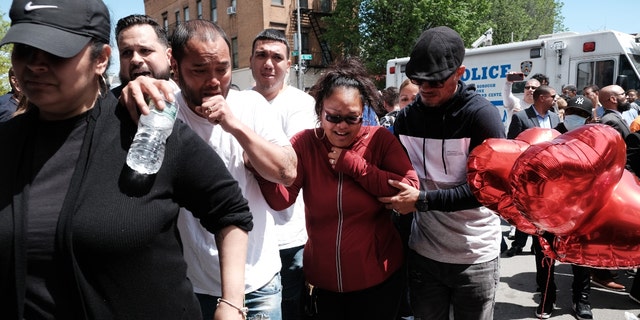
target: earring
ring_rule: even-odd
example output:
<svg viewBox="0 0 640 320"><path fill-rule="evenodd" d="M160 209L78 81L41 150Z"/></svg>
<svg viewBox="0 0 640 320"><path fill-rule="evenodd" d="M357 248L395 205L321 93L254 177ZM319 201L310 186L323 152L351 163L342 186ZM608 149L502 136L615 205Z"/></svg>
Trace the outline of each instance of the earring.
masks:
<svg viewBox="0 0 640 320"><path fill-rule="evenodd" d="M99 85L100 89L100 95L102 98L106 96L109 91L109 87L103 73L98 78Z"/></svg>
<svg viewBox="0 0 640 320"><path fill-rule="evenodd" d="M317 127L313 129L314 131L314 135L320 140L324 139L326 136L326 132L320 128ZM321 129L322 131L322 137L319 137L317 133L317 129Z"/></svg>

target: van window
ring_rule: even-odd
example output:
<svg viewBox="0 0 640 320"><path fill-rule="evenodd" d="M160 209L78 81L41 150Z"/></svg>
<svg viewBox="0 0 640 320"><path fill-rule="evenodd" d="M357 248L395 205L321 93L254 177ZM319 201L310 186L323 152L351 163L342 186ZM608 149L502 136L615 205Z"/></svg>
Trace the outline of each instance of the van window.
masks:
<svg viewBox="0 0 640 320"><path fill-rule="evenodd" d="M617 83L620 85L626 90L640 88L640 79L638 79L638 75L637 71L640 67L640 56L630 54L628 59L625 55L621 55L620 62L621 60L620 67L618 74L621 76L622 83Z"/></svg>
<svg viewBox="0 0 640 320"><path fill-rule="evenodd" d="M595 84L601 88L614 83L614 60L604 60L600 61L582 62L577 65L577 81L576 85L580 93L585 86Z"/></svg>

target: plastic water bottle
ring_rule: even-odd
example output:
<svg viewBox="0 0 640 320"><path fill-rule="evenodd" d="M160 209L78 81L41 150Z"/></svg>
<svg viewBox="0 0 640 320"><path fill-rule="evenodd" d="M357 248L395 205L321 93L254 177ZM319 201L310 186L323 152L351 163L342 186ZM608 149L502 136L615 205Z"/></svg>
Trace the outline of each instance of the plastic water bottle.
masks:
<svg viewBox="0 0 640 320"><path fill-rule="evenodd" d="M161 166L164 157L166 140L171 134L178 110L176 104L165 100L165 107L163 111L157 110L152 100L149 104L151 111L148 115L142 115L139 120L137 132L131 145L127 155L126 162L129 167L135 171L142 174L153 174L157 173Z"/></svg>

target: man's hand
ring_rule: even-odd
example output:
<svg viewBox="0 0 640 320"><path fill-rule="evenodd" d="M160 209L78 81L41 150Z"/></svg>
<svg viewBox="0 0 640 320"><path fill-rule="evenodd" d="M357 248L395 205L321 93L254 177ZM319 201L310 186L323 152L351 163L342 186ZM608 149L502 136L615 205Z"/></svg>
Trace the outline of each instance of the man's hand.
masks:
<svg viewBox="0 0 640 320"><path fill-rule="evenodd" d="M150 111L149 107L146 102L145 97L149 97L155 104L158 110L163 110L165 107L165 99L169 101L175 101L175 94L174 96L175 87L173 83L169 81L156 79L144 76L141 76L130 82L123 88L120 98L119 96L120 103L127 107L132 119L137 122L140 114L148 114Z"/></svg>
<svg viewBox="0 0 640 320"><path fill-rule="evenodd" d="M232 130L237 129L241 126L239 121L234 115L226 101L222 95L217 95L215 96L207 97L203 98L202 106L196 106L195 109L196 113L208 120L210 123L221 126L223 130L232 133Z"/></svg>
<svg viewBox="0 0 640 320"><path fill-rule="evenodd" d="M387 209L391 209L395 212L399 214L407 214L416 211L415 204L418 200L420 190L415 188L410 185L401 182L396 180L389 180L388 184L400 190L396 195L389 197L379 197L378 200L383 203Z"/></svg>

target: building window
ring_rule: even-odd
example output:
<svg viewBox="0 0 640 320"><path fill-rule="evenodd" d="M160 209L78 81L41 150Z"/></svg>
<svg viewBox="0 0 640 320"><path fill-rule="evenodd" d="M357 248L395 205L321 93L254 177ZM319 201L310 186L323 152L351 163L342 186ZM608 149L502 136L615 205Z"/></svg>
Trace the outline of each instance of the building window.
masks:
<svg viewBox="0 0 640 320"><path fill-rule="evenodd" d="M180 11L176 11L175 14L175 16L176 26L180 24L181 19L180 18Z"/></svg>
<svg viewBox="0 0 640 320"><path fill-rule="evenodd" d="M217 22L218 18L217 11L217 0L211 0L211 21L216 22Z"/></svg>
<svg viewBox="0 0 640 320"><path fill-rule="evenodd" d="M331 0L321 0L320 3L320 11L323 12L331 12L331 4L332 6Z"/></svg>
<svg viewBox="0 0 640 320"><path fill-rule="evenodd" d="M238 50L238 41L237 37L233 37L231 41L232 57L232 67L233 69L237 69L239 67Z"/></svg>
<svg viewBox="0 0 640 320"><path fill-rule="evenodd" d="M301 47L302 51L301 53L303 54L307 54L310 53L309 42L309 34L305 32L304 31L301 35L301 39L302 43Z"/></svg>
<svg viewBox="0 0 640 320"><path fill-rule="evenodd" d="M162 13L162 24L165 30L166 31L168 32L169 27L168 18L168 14L169 13L166 12Z"/></svg>
<svg viewBox="0 0 640 320"><path fill-rule="evenodd" d="M308 0L299 0L300 9L301 8L308 8Z"/></svg>
<svg viewBox="0 0 640 320"><path fill-rule="evenodd" d="M197 19L203 19L203 13L202 2L203 1L199 0L196 2L197 10Z"/></svg>
<svg viewBox="0 0 640 320"><path fill-rule="evenodd" d="M189 7L184 7L183 12L184 10L184 21L188 21L190 20Z"/></svg>
<svg viewBox="0 0 640 320"><path fill-rule="evenodd" d="M271 0L272 5L284 5L284 0Z"/></svg>

